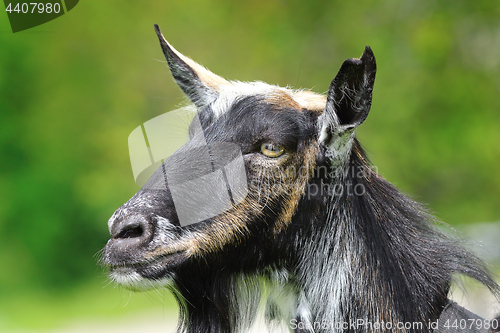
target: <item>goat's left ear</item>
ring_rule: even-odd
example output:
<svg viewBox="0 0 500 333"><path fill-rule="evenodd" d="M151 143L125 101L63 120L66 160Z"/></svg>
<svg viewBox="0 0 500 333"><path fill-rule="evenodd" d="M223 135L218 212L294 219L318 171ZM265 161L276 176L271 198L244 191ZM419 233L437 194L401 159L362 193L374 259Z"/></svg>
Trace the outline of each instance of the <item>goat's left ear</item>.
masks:
<svg viewBox="0 0 500 333"><path fill-rule="evenodd" d="M171 72L177 83L184 92L198 108L202 108L210 103L218 97L220 86L230 84L227 80L215 74L179 52L168 43L162 34L158 26L155 23L155 30L157 34L164 54Z"/></svg>
<svg viewBox="0 0 500 333"><path fill-rule="evenodd" d="M372 98L372 92L375 78L376 68L375 58L370 47L367 46L363 54L360 59L349 59L345 60L336 76L330 85L328 92L326 106L324 111L320 118L320 124L321 128L320 137L320 142L329 145L333 137L341 134L347 131L353 130L365 120L370 110Z"/></svg>

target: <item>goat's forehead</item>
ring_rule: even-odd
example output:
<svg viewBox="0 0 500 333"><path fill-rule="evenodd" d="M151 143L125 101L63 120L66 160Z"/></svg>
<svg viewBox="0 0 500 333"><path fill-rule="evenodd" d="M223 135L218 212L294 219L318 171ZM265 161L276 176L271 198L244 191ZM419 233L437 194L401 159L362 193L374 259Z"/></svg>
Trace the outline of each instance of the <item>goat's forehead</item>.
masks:
<svg viewBox="0 0 500 333"><path fill-rule="evenodd" d="M255 96L260 98L265 101L274 106L275 109L295 109L300 110L304 109L319 113L323 112L326 104L326 97L307 90L294 90L273 85L262 82L241 82L237 81L227 85L221 86L219 92L219 96L214 102L211 107L216 119L227 112L236 101L242 98Z"/></svg>

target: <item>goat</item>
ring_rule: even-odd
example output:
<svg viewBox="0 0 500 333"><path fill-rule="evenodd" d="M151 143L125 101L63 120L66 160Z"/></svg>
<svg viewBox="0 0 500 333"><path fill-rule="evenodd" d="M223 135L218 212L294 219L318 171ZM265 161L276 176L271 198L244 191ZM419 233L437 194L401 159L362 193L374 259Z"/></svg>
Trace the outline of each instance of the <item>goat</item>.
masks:
<svg viewBox="0 0 500 333"><path fill-rule="evenodd" d="M192 139L160 166L143 188L113 214L108 223L111 237L104 250L102 261L109 267L112 280L133 290L141 290L162 286L170 288L179 303L181 320L178 329L187 332L244 332L254 324L258 314L262 313L271 330L284 326L296 332L432 332L436 327L432 325L444 314L466 312L447 297L454 274L463 274L484 283L498 298L500 290L479 259L433 227L435 218L419 204L400 192L373 169L354 133L356 128L367 118L371 106L376 64L372 50L367 45L360 59L347 59L331 83L326 97L306 90L294 90L260 82L248 83L225 80L178 52L168 43L155 25L162 50L175 80L197 109L197 117L190 129ZM230 205L209 217L203 217L184 223L173 195L175 179L194 172L200 155L196 152L195 131L207 145L213 171L221 168L217 161L215 147L219 144L230 144L240 150L245 182L244 191L227 187L232 194ZM199 186L192 189L214 205L220 196ZM196 201L185 195L188 208L196 214L203 211Z"/></svg>

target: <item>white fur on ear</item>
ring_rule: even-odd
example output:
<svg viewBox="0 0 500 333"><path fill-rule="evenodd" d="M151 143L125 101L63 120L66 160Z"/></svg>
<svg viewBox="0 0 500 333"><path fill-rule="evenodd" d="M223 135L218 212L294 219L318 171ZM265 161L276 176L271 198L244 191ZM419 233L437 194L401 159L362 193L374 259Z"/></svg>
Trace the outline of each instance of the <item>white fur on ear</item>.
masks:
<svg viewBox="0 0 500 333"><path fill-rule="evenodd" d="M335 78L331 83L328 91L327 100L324 112L319 118L318 124L319 136L319 142L327 148L327 155L337 161L344 160L348 157L354 135L355 128L361 124L366 118L370 110L372 98L372 94L376 71L376 65L375 58L371 49L367 46L363 54L360 59L348 59L344 62Z"/></svg>

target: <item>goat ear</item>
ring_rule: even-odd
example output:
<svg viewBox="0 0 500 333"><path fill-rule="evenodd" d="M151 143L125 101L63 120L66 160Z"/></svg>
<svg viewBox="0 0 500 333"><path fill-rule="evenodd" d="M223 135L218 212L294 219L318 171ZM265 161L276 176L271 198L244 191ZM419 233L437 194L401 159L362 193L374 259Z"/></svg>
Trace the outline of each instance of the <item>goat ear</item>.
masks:
<svg viewBox="0 0 500 333"><path fill-rule="evenodd" d="M155 30L157 34L165 57L171 72L178 85L197 107L201 108L208 104L218 97L220 87L230 83L222 77L216 75L204 67L200 65L191 59L183 55L172 47L166 40L158 27L155 23Z"/></svg>
<svg viewBox="0 0 500 333"><path fill-rule="evenodd" d="M334 133L344 132L348 130L353 130L365 120L370 110L372 98L372 93L376 71L376 62L371 48L367 46L363 54L360 59L349 59L345 60L336 76L330 85L328 92L326 106L322 116L323 120L321 135L321 141L325 142L329 142Z"/></svg>

